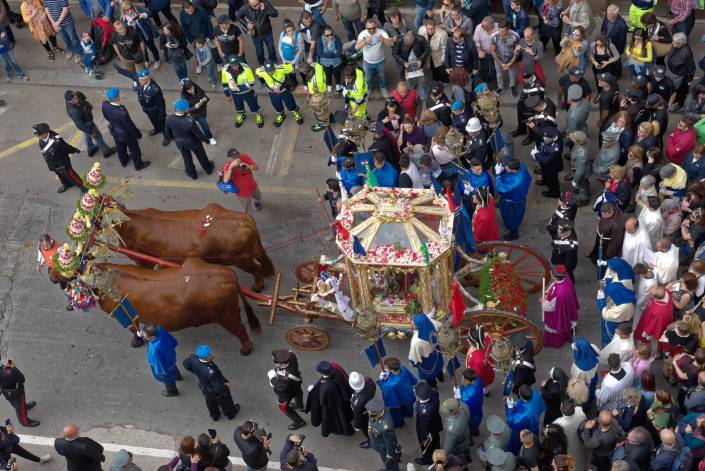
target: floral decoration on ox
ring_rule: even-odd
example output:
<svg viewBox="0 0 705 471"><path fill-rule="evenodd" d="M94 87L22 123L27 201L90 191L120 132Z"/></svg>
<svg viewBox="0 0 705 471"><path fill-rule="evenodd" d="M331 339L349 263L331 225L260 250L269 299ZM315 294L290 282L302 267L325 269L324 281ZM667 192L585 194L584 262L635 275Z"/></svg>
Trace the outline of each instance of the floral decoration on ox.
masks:
<svg viewBox="0 0 705 471"><path fill-rule="evenodd" d="M61 248L54 253L52 260L55 267L65 278L72 278L75 274L79 264L79 259L72 251L68 243L65 243Z"/></svg>
<svg viewBox="0 0 705 471"><path fill-rule="evenodd" d="M90 189L98 190L105 186L107 179L101 169L101 165L99 162L95 162L90 170L86 174L83 179L84 185L85 186Z"/></svg>
<svg viewBox="0 0 705 471"><path fill-rule="evenodd" d="M489 258L484 264L480 275L479 300L488 309L496 309L515 313L524 316L527 308L527 293L521 284L521 280L505 253L501 253L496 256Z"/></svg>
<svg viewBox="0 0 705 471"><path fill-rule="evenodd" d="M77 206L78 211L83 215L92 218L96 216L98 212L99 207L99 203L101 198L100 194L94 189L90 189L89 191L84 194L78 201Z"/></svg>

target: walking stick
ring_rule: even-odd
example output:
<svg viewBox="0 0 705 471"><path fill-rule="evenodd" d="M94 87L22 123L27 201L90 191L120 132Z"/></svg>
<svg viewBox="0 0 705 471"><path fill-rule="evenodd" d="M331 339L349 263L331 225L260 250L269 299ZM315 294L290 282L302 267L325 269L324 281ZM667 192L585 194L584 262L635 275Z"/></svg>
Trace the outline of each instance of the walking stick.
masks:
<svg viewBox="0 0 705 471"><path fill-rule="evenodd" d="M328 213L323 202L323 199L318 189L315 189L318 199L319 203L321 206L322 211L325 215L330 225L331 224L332 226L333 221L331 217Z"/></svg>
<svg viewBox="0 0 705 471"><path fill-rule="evenodd" d="M599 242L598 251L598 281L602 279L602 269L603 247L603 236L598 229L599 238L600 238Z"/></svg>

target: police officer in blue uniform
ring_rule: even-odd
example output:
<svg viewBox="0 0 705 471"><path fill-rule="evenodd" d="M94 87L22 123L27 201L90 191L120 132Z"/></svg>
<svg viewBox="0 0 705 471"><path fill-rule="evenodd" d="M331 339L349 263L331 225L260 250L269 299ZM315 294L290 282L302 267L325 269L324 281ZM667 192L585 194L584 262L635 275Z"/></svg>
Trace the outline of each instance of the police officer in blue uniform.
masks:
<svg viewBox="0 0 705 471"><path fill-rule="evenodd" d="M396 435L392 418L388 410L385 408L382 400L374 398L367 403L366 407L369 417L368 431L370 442L370 447L379 453L384 465L384 470L389 471L398 471L401 454L401 449Z"/></svg>
<svg viewBox="0 0 705 471"><path fill-rule="evenodd" d="M173 138L183 158L185 167L186 174L193 179L197 179L197 173L193 162L193 158L192 154L194 154L202 167L208 175L212 174L214 167L214 163L208 159L208 157L203 146L203 142L208 142L208 140L192 117L188 116L189 102L183 99L180 99L175 102L175 114L169 116L166 120L166 134L169 139Z"/></svg>
<svg viewBox="0 0 705 471"><path fill-rule="evenodd" d="M560 190L558 174L563 170L562 154L563 146L563 140L561 132L555 126L548 126L543 129L542 141L538 143L536 147L535 160L540 166L542 177L542 184L548 188L541 193L546 197L551 198L560 198Z"/></svg>
<svg viewBox="0 0 705 471"><path fill-rule="evenodd" d="M166 108L165 100L161 88L151 77L148 69L142 69L136 72L132 72L117 65L113 64L117 72L138 82L137 93L138 99L143 111L147 116L154 127L149 133L150 136L154 136L160 133L164 133L163 146L167 146L170 141L165 132Z"/></svg>
<svg viewBox="0 0 705 471"><path fill-rule="evenodd" d="M420 465L427 465L432 464L432 456L434 451L440 447L440 433L443 429L442 420L440 414L440 404L438 392L434 389L425 381L421 381L415 385L414 390L417 400L415 403L416 425L416 431L422 454L421 458L416 458L415 462Z"/></svg>
<svg viewBox="0 0 705 471"><path fill-rule="evenodd" d="M203 393L207 408L212 419L215 421L219 420L221 411L230 421L236 416L240 409L240 405L234 403L230 390L229 382L224 376L217 365L213 361L213 354L210 346L206 344L198 346L193 354L184 360L182 364L186 370L192 373L197 377L199 389Z"/></svg>
<svg viewBox="0 0 705 471"><path fill-rule="evenodd" d="M107 100L102 103L102 112L104 117L108 123L108 128L116 143L118 157L122 166L126 167L131 157L137 171L144 169L150 165L151 161L142 161L139 141L142 137L142 133L136 126L132 120L127 109L121 103L119 89L115 87L112 87L107 90L106 95Z"/></svg>

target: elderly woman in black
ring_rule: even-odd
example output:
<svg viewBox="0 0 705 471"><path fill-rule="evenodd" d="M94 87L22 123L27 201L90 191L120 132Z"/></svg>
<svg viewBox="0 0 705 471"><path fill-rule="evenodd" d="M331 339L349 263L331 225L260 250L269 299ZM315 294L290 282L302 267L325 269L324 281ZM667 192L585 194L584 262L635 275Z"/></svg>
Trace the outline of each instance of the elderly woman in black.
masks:
<svg viewBox="0 0 705 471"><path fill-rule="evenodd" d="M693 79L696 69L692 51L687 43L687 36L683 33L674 33L672 44L673 46L666 59L666 63L668 68L668 76L673 80L676 90L676 101L669 111L674 112L680 109L683 105L689 89L688 85Z"/></svg>

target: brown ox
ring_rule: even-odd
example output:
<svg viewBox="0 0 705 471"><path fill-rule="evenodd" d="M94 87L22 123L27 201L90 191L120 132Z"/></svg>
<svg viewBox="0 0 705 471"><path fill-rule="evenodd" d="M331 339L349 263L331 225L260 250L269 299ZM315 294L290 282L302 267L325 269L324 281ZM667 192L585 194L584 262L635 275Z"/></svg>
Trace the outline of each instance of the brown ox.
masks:
<svg viewBox="0 0 705 471"><path fill-rule="evenodd" d="M261 291L264 287L264 278L274 274L274 267L263 246L254 219L245 213L228 210L215 203L210 203L200 210L164 211L150 208L139 210L122 210L131 219L120 224L116 228L128 249L179 263L189 257L200 258L210 263L229 266L233 265L254 276L255 280L253 287L254 291ZM208 226L204 228L207 214L212 218ZM146 266L144 260L132 259L138 264Z"/></svg>
<svg viewBox="0 0 705 471"><path fill-rule="evenodd" d="M251 352L253 345L241 320L239 307L240 287L236 274L229 268L211 264L195 258L188 258L181 267L156 270L129 265L102 263L97 265L98 270L111 270L116 276L116 288L121 297L129 294L129 300L138 312L140 323L160 325L170 332L190 327L195 327L211 323L219 324L241 341L240 354L247 355ZM259 322L246 298L242 297L243 304L251 330L258 335L262 331ZM106 296L100 296L99 300L100 308L109 313L118 305L114 300Z"/></svg>

